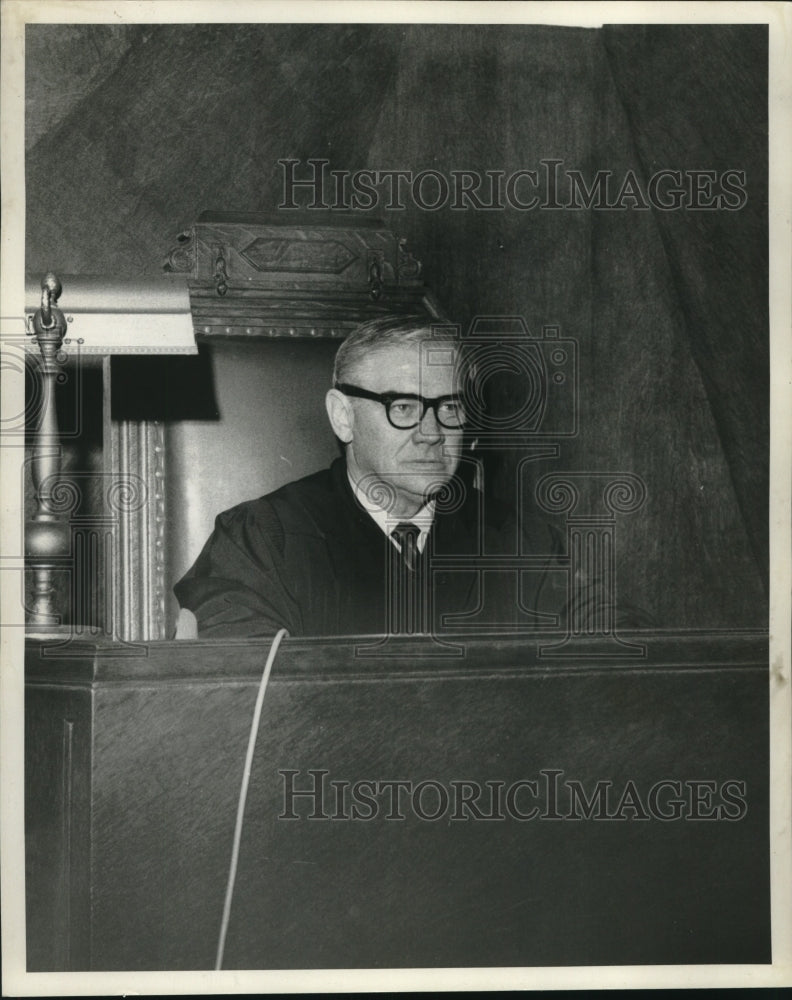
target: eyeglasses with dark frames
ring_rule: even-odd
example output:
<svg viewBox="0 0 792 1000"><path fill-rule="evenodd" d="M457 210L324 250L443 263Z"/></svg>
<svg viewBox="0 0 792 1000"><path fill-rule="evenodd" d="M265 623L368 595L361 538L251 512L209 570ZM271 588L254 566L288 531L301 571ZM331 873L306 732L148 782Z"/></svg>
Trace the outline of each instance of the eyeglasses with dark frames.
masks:
<svg viewBox="0 0 792 1000"><path fill-rule="evenodd" d="M417 394L392 392L376 393L354 385L343 383L336 383L334 388L348 396L372 400L380 403L385 407L388 420L392 426L398 429L412 429L420 424L429 408L433 410L438 424L445 429L461 429L465 422L465 412L461 397L455 394L429 398Z"/></svg>

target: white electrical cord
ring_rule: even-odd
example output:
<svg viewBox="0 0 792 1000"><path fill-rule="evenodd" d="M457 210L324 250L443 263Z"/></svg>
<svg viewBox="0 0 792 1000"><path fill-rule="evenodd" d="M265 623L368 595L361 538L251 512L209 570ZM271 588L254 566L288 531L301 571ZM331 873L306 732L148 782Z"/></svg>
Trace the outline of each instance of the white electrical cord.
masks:
<svg viewBox="0 0 792 1000"><path fill-rule="evenodd" d="M250 732L238 804L231 859L216 957L215 970L220 970L222 966L227 932L236 877L244 814L253 757L256 744L264 698L275 657L282 639L290 633L283 627L277 633L272 642L259 686Z"/></svg>

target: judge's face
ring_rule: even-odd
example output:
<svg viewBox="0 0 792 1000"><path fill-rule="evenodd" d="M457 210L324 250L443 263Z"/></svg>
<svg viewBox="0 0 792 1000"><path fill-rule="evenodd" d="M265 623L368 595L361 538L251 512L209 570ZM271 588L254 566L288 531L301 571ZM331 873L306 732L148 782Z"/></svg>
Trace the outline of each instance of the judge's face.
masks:
<svg viewBox="0 0 792 1000"><path fill-rule="evenodd" d="M347 445L347 465L353 479L396 517L406 517L416 512L431 494L452 477L459 463L463 429L440 426L433 408L429 408L418 425L410 429L398 429L389 422L385 406L377 401L346 396L333 390L328 395L328 410L336 433ZM347 376L347 383L377 393L410 393L432 398L454 394L458 391L453 344L425 342L383 347L373 351ZM383 484L378 498L375 484Z"/></svg>

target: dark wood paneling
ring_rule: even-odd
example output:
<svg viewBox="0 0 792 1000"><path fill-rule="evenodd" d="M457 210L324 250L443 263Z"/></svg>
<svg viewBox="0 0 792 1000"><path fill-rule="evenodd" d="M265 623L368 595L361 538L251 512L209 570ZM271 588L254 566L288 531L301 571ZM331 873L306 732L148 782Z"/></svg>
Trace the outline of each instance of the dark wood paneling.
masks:
<svg viewBox="0 0 792 1000"><path fill-rule="evenodd" d="M265 702L250 790L225 965L230 968L761 962L769 960L769 866L767 812L767 704L766 636L735 634L645 636L647 661L576 660L548 665L537 657L537 643L511 639L472 642L459 662L422 657L420 643L402 643L404 658L358 658L350 641L288 640L282 648ZM30 871L59 853L57 799L45 797L61 770L34 728L60 716L74 689L93 697L93 746L90 841L72 836L72 865L91 861L90 957L84 949L86 911L72 903L71 945L50 911L64 912L42 876L31 888L28 905L44 915L31 925L31 968L56 966L70 945L74 964L95 969L208 968L214 962L248 729L268 642L153 644L139 656L82 644L83 658L46 662L32 648L27 677L34 727L29 726L29 801L43 818L28 830ZM424 820L405 807L405 820L308 820L304 801L297 820L278 819L284 808L282 770L297 770L296 787L306 788L309 768L328 770L328 781L390 780L483 781L543 780L541 770L556 769L591 793L597 781L612 781L617 801L629 779L645 801L650 785L662 779L746 782L747 813L736 821L590 820ZM52 684L53 671L62 668L62 684Z"/></svg>
<svg viewBox="0 0 792 1000"><path fill-rule="evenodd" d="M90 956L90 863L92 694L90 688L46 683L27 691L25 710L25 784L27 968L45 971L87 968Z"/></svg>

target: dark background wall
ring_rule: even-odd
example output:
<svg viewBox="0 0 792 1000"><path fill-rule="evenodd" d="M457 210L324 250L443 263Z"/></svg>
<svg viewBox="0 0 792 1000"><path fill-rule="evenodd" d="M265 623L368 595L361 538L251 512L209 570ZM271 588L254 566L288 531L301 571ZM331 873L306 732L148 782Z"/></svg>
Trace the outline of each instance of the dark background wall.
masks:
<svg viewBox="0 0 792 1000"><path fill-rule="evenodd" d="M631 169L643 184L658 169L745 171L747 200L739 211L573 210L423 211L408 198L404 211L377 211L423 261L425 277L449 313L464 325L480 314L522 315L535 335L548 323L578 341L580 356L579 434L553 463L536 463L535 474L564 469L634 472L646 482L649 498L643 510L618 522L618 586L664 626L765 625L767 600L768 380L767 249L767 33L763 26L608 26L598 30L532 26L343 25L53 26L27 27L27 270L128 276L157 275L175 236L207 209L273 212L281 199L281 158L325 157L333 169L537 170L542 159L555 159L589 177L602 168L621 178ZM490 461L488 489L505 498L512 492L519 453L507 452Z"/></svg>

